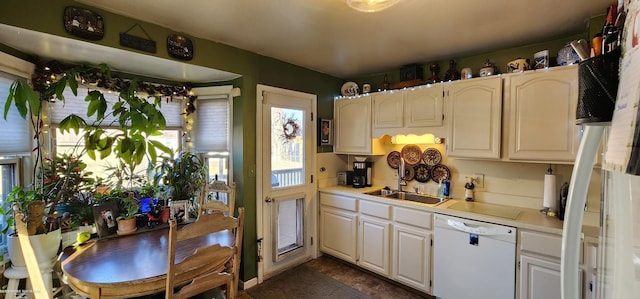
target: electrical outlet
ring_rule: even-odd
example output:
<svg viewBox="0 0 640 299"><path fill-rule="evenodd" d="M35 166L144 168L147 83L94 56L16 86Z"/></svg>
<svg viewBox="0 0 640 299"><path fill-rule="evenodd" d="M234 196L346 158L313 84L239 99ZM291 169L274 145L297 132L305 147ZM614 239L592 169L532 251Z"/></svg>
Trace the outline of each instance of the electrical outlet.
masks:
<svg viewBox="0 0 640 299"><path fill-rule="evenodd" d="M484 188L484 174L480 173L476 173L474 174L475 178L475 186L479 188Z"/></svg>

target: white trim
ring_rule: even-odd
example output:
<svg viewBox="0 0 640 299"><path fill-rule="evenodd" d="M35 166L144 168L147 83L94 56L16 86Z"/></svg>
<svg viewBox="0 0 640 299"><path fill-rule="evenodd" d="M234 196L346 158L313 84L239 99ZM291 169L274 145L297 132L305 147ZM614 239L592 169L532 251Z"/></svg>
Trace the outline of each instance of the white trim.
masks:
<svg viewBox="0 0 640 299"><path fill-rule="evenodd" d="M35 69L35 65L29 62L3 52L0 52L0 71L1 71L17 76L28 79L30 79Z"/></svg>
<svg viewBox="0 0 640 299"><path fill-rule="evenodd" d="M239 281L239 285L242 290L246 290L257 285L258 285L258 279L255 277L247 281L246 282L241 280Z"/></svg>

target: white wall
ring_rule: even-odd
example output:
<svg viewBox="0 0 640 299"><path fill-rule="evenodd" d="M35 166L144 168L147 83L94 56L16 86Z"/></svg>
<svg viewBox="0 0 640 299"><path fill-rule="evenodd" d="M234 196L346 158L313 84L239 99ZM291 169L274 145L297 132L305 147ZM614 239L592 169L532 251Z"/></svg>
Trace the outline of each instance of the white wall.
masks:
<svg viewBox="0 0 640 299"><path fill-rule="evenodd" d="M432 147L438 149L443 155L442 164L446 165L451 171L451 194L453 198L464 198L464 191L465 175L484 174L484 187L475 189L475 201L510 205L537 209L541 209L543 205L544 176L550 164L524 163L496 161L487 161L445 158L444 144L420 144L422 150ZM338 171L352 169L353 156L341 155L330 153L318 154L318 173L319 186L335 185L337 181L336 175ZM373 171L374 185L382 187L387 185L393 189L397 189L397 170L387 165L386 156L369 156L369 161L373 161ZM589 211L598 212L600 208L600 168L593 170L588 197L587 207ZM551 166L557 179L557 195L564 181L569 182L573 166L555 164ZM436 194L437 184L430 180L426 183L420 183L414 180L409 182L406 190L413 191L417 186L423 192L430 194ZM387 153L394 150L401 151L403 145L388 145ZM324 172L319 171L320 167L326 167Z"/></svg>

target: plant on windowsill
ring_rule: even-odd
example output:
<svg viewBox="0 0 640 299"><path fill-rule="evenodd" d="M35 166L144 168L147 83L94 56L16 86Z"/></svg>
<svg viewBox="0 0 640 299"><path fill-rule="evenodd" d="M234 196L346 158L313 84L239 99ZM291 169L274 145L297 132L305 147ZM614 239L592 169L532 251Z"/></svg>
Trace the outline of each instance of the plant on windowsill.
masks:
<svg viewBox="0 0 640 299"><path fill-rule="evenodd" d="M194 198L199 195L202 188L206 182L207 171L205 166L201 159L195 154L188 152L181 152L176 159L168 158L164 158L157 170L155 178L155 182L163 181L163 183L171 188L170 195L171 200L177 201L180 200L187 200L192 203Z"/></svg>
<svg viewBox="0 0 640 299"><path fill-rule="evenodd" d="M138 213L140 207L138 202L135 197L135 193L131 191L125 196L120 198L120 203L119 201L121 212L117 218L118 228L117 234L122 235L129 234L134 232L137 230L136 221L136 216Z"/></svg>

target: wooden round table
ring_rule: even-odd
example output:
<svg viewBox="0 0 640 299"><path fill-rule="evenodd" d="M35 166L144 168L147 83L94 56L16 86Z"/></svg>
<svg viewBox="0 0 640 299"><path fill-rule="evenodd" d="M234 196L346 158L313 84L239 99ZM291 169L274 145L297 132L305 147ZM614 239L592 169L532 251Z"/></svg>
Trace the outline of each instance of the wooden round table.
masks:
<svg viewBox="0 0 640 299"><path fill-rule="evenodd" d="M90 298L127 297L132 297L165 291L168 247L168 228L164 228L130 235L90 241L76 248L69 248L63 253L61 267L67 278L69 286L77 292ZM191 240L187 242L178 242L176 249L176 262L180 261L193 253L195 249L204 245L217 244L224 246L234 245L234 235L229 231L222 231L200 238ZM176 285L186 282L196 276L208 271L223 267L229 258L225 258L182 273L176 273Z"/></svg>

